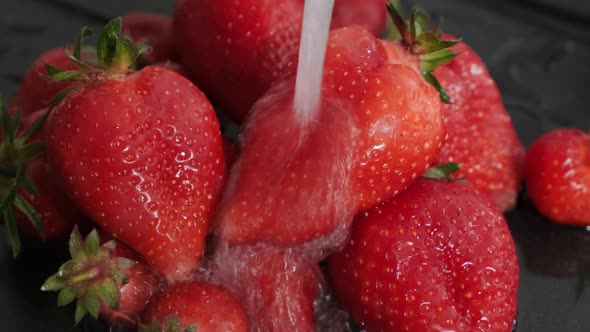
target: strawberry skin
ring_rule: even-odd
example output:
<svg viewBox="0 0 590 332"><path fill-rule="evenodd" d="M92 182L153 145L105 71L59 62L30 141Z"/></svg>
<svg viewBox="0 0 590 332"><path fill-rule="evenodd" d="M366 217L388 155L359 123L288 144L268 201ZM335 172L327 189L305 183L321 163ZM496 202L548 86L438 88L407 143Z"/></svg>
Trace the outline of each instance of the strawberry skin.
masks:
<svg viewBox="0 0 590 332"><path fill-rule="evenodd" d="M304 0L179 0L177 4L174 20L174 32L177 52L191 79L202 89L215 105L240 122L245 119L253 104L277 82L294 75L296 70L303 16ZM386 21L386 10L384 0L361 1L355 0L337 0L334 5L332 29L357 24L365 26L372 32L377 34L383 31ZM233 91L228 96L227 91Z"/></svg>
<svg viewBox="0 0 590 332"><path fill-rule="evenodd" d="M344 236L354 214L399 193L421 174L435 157L444 137L439 96L435 90L424 81L417 67L417 58L409 56L389 56L381 41L360 27L334 29L330 35L326 57L322 104L316 119L307 125L301 125L292 113L293 83L287 81L270 90L254 107L243 133L241 155L231 172L219 215L220 233L224 239L236 243L263 241L280 245L296 245L336 232ZM324 245L336 245L325 241Z"/></svg>
<svg viewBox="0 0 590 332"><path fill-rule="evenodd" d="M387 0L335 0L331 26L332 29L356 25L362 26L377 37L381 36L385 30L387 21L387 12L385 4Z"/></svg>
<svg viewBox="0 0 590 332"><path fill-rule="evenodd" d="M54 110L49 120L48 153L69 195L80 208L105 231L134 249L152 266L156 273L170 281L186 279L199 263L212 215L225 176L225 166L219 124L212 107L200 90L183 77L174 72L156 66L149 66L120 80L103 80L82 85L66 97Z"/></svg>
<svg viewBox="0 0 590 332"><path fill-rule="evenodd" d="M270 88L272 82L289 73L294 73L297 64L293 62L298 49L303 11L303 1L297 0L179 0L177 5L174 17L174 31L177 52L191 79L203 90L216 106L242 121L256 100ZM227 91L233 91L228 96Z"/></svg>
<svg viewBox="0 0 590 332"><path fill-rule="evenodd" d="M584 226L590 225L590 212L588 208L590 201L590 150L590 135L578 129L568 128L560 128L547 133L535 140L529 148L526 155L525 168L526 189L538 211L550 220L560 223Z"/></svg>
<svg viewBox="0 0 590 332"><path fill-rule="evenodd" d="M149 324L155 321L162 323L171 315L180 320L181 329L195 323L199 332L249 332L247 315L240 303L226 289L203 282L195 281L194 282L182 283L165 290L158 296L151 300L143 316L144 323Z"/></svg>
<svg viewBox="0 0 590 332"><path fill-rule="evenodd" d="M482 60L467 44L460 42L452 48L459 54L451 63L439 67L434 73L451 98L453 103L443 105L442 112L448 137L437 157L435 164L442 164L453 161L461 164L462 168L456 175L465 178L472 183L474 187L487 196L503 211L511 209L515 204L523 176L522 171L525 150L512 125L511 119L504 106L500 92ZM445 37L449 40L455 39L451 36Z"/></svg>
<svg viewBox="0 0 590 332"><path fill-rule="evenodd" d="M318 298L320 289L324 282L322 274L317 265L306 261L303 257L293 250L270 246L262 244L241 246L225 246L218 249L215 255L214 279L220 282L236 295L247 308L250 319L250 330L270 332L295 331L307 332L315 330L314 315L314 301Z"/></svg>
<svg viewBox="0 0 590 332"><path fill-rule="evenodd" d="M48 107L51 100L57 93L66 88L77 83L74 82L60 82L52 81L47 78L48 74L45 65L47 64L65 70L73 70L77 68L67 57L63 48L56 48L47 51L37 58L27 71L23 80L9 106L11 113L18 109L24 116L38 110L43 109Z"/></svg>
<svg viewBox="0 0 590 332"><path fill-rule="evenodd" d="M514 243L504 218L493 204L465 182L419 179L405 191L392 199L358 215L354 221L349 242L344 249L328 258L328 273L334 289L342 304L363 327L370 331L430 331L434 330L457 331L510 331L516 312L519 271Z"/></svg>

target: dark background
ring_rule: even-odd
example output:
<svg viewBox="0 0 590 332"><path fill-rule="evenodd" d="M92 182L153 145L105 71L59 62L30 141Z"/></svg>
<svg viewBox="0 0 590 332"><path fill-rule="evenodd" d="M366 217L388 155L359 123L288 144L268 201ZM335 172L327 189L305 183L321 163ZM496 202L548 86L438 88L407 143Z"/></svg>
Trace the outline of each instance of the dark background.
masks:
<svg viewBox="0 0 590 332"><path fill-rule="evenodd" d="M444 15L446 31L461 37L482 55L503 93L505 102L520 137L527 146L537 137L553 128L566 126L587 129L590 119L590 0L444 0L420 0L419 3L436 15ZM506 214L517 245L521 268L521 285L519 295L518 332L590 332L590 290L579 292L580 276L590 273L590 233L580 228L557 226L540 217L523 193L516 210ZM3 0L0 15L0 90L7 98L11 97L29 64L44 50L71 42L82 26L87 25L97 29L111 18L136 10L153 11L170 15L174 6L174 0ZM0 251L0 332L59 331L108 331L102 323L86 318L77 329L72 327L73 309L55 309L56 294L43 294L38 290L45 277L57 270L66 248L28 246L15 262L10 259L8 251Z"/></svg>

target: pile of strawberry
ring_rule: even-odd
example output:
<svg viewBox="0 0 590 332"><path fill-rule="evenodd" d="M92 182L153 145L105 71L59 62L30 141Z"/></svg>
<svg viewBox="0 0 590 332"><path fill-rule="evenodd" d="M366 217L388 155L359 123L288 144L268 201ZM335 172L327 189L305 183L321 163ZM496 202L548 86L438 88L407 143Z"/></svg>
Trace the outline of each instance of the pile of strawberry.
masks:
<svg viewBox="0 0 590 332"><path fill-rule="evenodd" d="M70 260L43 284L42 290L58 291L58 306L76 301L75 322L88 315L141 331L345 331L353 323L368 331L511 331L516 312L519 272L514 243L502 213L514 207L524 173L529 194L541 213L556 221L589 225L589 135L566 128L538 139L526 157L496 86L479 56L466 44L437 30L428 31L429 15L417 7L405 21L397 2L336 0L324 68L321 104L311 120L302 123L292 110L303 5L303 0L179 0L173 18L139 12L107 23L93 50L81 45L93 33L85 27L74 46L46 51L30 68L12 102L0 106L4 137L0 147L2 220L14 257L20 252L20 233L35 240L62 241L69 236ZM242 124L239 142L223 136L218 114ZM390 40L379 39L390 15L395 36Z"/></svg>

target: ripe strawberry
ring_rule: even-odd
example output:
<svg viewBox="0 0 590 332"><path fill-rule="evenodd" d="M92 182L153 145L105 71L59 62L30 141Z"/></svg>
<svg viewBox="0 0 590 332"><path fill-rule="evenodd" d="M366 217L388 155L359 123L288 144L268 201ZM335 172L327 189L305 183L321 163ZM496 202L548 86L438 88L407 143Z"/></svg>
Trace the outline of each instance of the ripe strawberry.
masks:
<svg viewBox="0 0 590 332"><path fill-rule="evenodd" d="M14 113L18 109L23 115L27 115L35 111L48 107L51 100L61 91L77 83L75 82L53 81L47 79L48 74L46 64L65 70L72 70L77 69L75 65L67 56L63 48L56 48L47 51L37 58L27 71L23 80L9 106L10 113Z"/></svg>
<svg viewBox="0 0 590 332"><path fill-rule="evenodd" d="M213 275L214 280L218 281L233 293L246 306L250 319L250 331L278 332L287 331L314 331L314 302L318 297L323 278L318 266L310 263L293 250L269 246L261 244L242 246L225 246L217 250L214 259L215 265Z"/></svg>
<svg viewBox="0 0 590 332"><path fill-rule="evenodd" d="M527 191L535 206L541 214L554 222L584 226L590 225L590 212L588 208L590 201L590 193L587 189L590 185L590 168L588 167L590 150L590 135L577 129L569 128L560 128L545 134L534 141L527 151L525 165L525 177Z"/></svg>
<svg viewBox="0 0 590 332"><path fill-rule="evenodd" d="M522 177L522 167L525 150L512 125L510 117L503 105L500 92L481 58L467 45L467 44L460 42L452 49L460 55L453 61L436 69L434 74L447 91L453 102L443 106L442 112L448 137L437 157L436 163L459 162L463 167L457 175L465 177L481 192L486 195L503 211L511 209L515 204Z"/></svg>
<svg viewBox="0 0 590 332"><path fill-rule="evenodd" d="M295 75L300 39L303 14L304 0L179 0L177 5L173 21L176 47L181 63L185 66L189 76L221 110L225 111L239 121L243 121L254 103L276 82ZM334 4L333 28L357 24L365 26L373 33L382 33L386 20L384 0L357 1L339 0ZM227 91L233 91L228 96Z"/></svg>
<svg viewBox="0 0 590 332"><path fill-rule="evenodd" d="M106 26L98 41L97 56L102 69L92 70L82 66L81 72L57 72L55 76L72 78L85 81L56 106L48 123L48 153L68 194L85 213L105 231L140 254L156 273L172 282L187 279L199 264L212 215L225 176L225 166L218 120L211 105L198 88L177 73L159 67L149 66L135 73L126 72L137 52L131 41L120 36L120 19L115 19Z"/></svg>
<svg viewBox="0 0 590 332"><path fill-rule="evenodd" d="M172 31L172 18L170 17L148 12L135 12L125 15L122 19L122 34L128 37L137 43L146 44L150 49L141 56L144 65L173 60L176 60Z"/></svg>
<svg viewBox="0 0 590 332"><path fill-rule="evenodd" d="M273 88L256 104L244 129L242 140L243 150L231 173L219 214L219 232L224 239L234 243L261 241L282 245L300 244L333 233L334 239L320 243L324 246L336 245L344 236L354 214L399 193L421 174L432 161L442 143L444 132L440 110L439 93L425 81L435 82L429 71L436 65L453 58L453 54L444 49L450 43L441 43L433 33L417 36L407 32L405 41L397 43L383 42L358 26L331 31L324 69L322 104L315 118L304 124L293 112L293 83L288 81ZM426 37L433 39L432 44L420 46L423 54L416 54L415 43ZM399 19L400 28L410 32L410 25ZM424 68L424 77L420 65Z"/></svg>
<svg viewBox="0 0 590 332"><path fill-rule="evenodd" d="M386 0L335 0L331 26L333 29L343 27L355 25L360 25L379 38L384 32L386 27L387 19Z"/></svg>
<svg viewBox="0 0 590 332"><path fill-rule="evenodd" d="M186 283L181 283L163 291L160 295L151 300L143 316L143 321L147 324L155 324L164 322L172 317L177 319L176 326L177 330L171 330L165 327L163 332L178 331L192 327L201 332L245 332L249 331L247 314L239 302L226 290L220 287L204 282L193 281ZM146 331L160 331L156 324ZM175 324L169 321L170 325Z"/></svg>
<svg viewBox="0 0 590 332"><path fill-rule="evenodd" d="M59 291L58 298L58 306L65 306L78 298L75 314L75 321L76 325L88 313L95 318L100 316L113 325L122 325L133 326L138 322L139 316L143 311L152 295L156 294L159 289L159 281L146 264L140 261L132 251L123 245L112 240L100 245L99 233L94 229L84 241L77 227L72 232L69 244L70 252L72 259L61 266L58 272L46 280L41 290L46 291Z"/></svg>
<svg viewBox="0 0 590 332"><path fill-rule="evenodd" d="M419 179L405 191L388 201L357 215L352 228L350 240L344 250L330 256L327 261L329 278L342 304L363 327L371 331L397 330L402 331L429 331L433 329L449 331L510 331L516 312L519 271L514 243L504 218L491 201L463 181Z"/></svg>
<svg viewBox="0 0 590 332"><path fill-rule="evenodd" d="M190 77L220 109L226 111L239 120L243 120L246 114L257 99L270 88L272 82L289 73L294 73L296 65L293 60L298 50L303 10L303 0L247 0L243 1L223 0L179 0L177 5L174 17L174 31L177 52ZM228 96L227 91L233 91Z"/></svg>

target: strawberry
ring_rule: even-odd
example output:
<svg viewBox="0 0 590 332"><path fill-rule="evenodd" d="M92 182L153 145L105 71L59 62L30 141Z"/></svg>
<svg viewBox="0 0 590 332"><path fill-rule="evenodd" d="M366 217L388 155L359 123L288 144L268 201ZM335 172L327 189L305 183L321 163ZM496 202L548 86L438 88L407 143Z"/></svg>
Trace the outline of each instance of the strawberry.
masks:
<svg viewBox="0 0 590 332"><path fill-rule="evenodd" d="M516 312L519 271L514 243L503 215L491 202L465 182L452 180L436 180L421 178L399 195L356 216L348 243L343 250L328 257L327 266L329 278L341 303L364 328L371 331L397 330L402 331L430 331L434 328L447 331L510 331Z"/></svg>
<svg viewBox="0 0 590 332"><path fill-rule="evenodd" d="M481 192L489 197L503 211L511 209L515 204L522 177L522 167L525 151L512 125L511 119L503 104L500 92L482 60L467 44L460 42L452 48L459 56L449 63L436 69L434 74L447 91L453 102L443 106L442 112L448 137L436 159L436 163L458 162L463 166L457 176L465 177ZM446 36L448 40L453 36Z"/></svg>
<svg viewBox="0 0 590 332"><path fill-rule="evenodd" d="M202 332L245 332L249 331L247 314L239 302L226 289L204 282L194 281L175 285L165 290L158 296L151 300L143 316L144 324L154 324L152 328L145 331L159 331L166 332L179 331L183 329ZM164 331L157 328L158 324L170 319L169 317L177 318L175 323L169 321L168 325L176 325L176 330L168 329L164 323Z"/></svg>
<svg viewBox="0 0 590 332"><path fill-rule="evenodd" d="M14 113L15 110L19 110L23 115L27 115L35 111L46 108L49 106L51 100L61 91L75 84L75 82L53 81L47 79L48 75L46 64L66 70L74 70L76 67L67 56L63 48L55 48L47 51L37 58L27 71L14 97L11 101L9 107L10 113Z"/></svg>
<svg viewBox="0 0 590 332"><path fill-rule="evenodd" d="M215 264L213 278L235 294L247 308L250 319L250 330L255 331L279 332L284 331L314 331L314 301L318 298L320 289L323 283L323 277L317 265L308 263L303 257L293 250L274 247L262 244L242 246L225 246L217 250L214 259Z"/></svg>
<svg viewBox="0 0 590 332"><path fill-rule="evenodd" d="M145 12L135 12L125 15L122 19L122 34L128 37L137 43L147 44L150 49L146 52L142 54L142 61L146 64L152 64L176 59L172 31L172 18L167 16Z"/></svg>
<svg viewBox="0 0 590 332"><path fill-rule="evenodd" d="M386 0L335 0L331 28L337 28L355 25L360 25L376 36L381 36L385 31L387 20Z"/></svg>
<svg viewBox="0 0 590 332"><path fill-rule="evenodd" d="M275 83L295 74L300 40L304 4L304 0L179 0L177 5L173 21L176 49L181 62L186 68L189 77L204 91L214 104L240 122L245 119L253 104ZM386 16L384 0L361 1L357 0L337 0L334 5L333 28L357 24L364 25L376 34L382 32L385 26ZM233 91L228 96L227 91Z"/></svg>
<svg viewBox="0 0 590 332"><path fill-rule="evenodd" d="M590 135L578 129L568 128L559 128L545 134L534 141L527 151L525 163L525 176L527 192L539 212L550 220L558 223L585 226L590 226L590 213L587 208L590 203L590 193L587 189L590 184L590 170L588 166L590 159Z"/></svg>
<svg viewBox="0 0 590 332"><path fill-rule="evenodd" d="M93 230L84 241L76 226L70 237L69 248L72 259L61 266L58 272L46 280L41 290L46 291L59 291L58 298L58 306L64 306L78 299L75 314L75 321L76 325L88 313L95 318L102 317L113 325L121 325L134 326L138 320L149 300L159 289L159 281L147 265L139 260L133 252L122 244L112 240L100 245L101 237L97 231ZM102 236L104 240L109 236Z"/></svg>
<svg viewBox="0 0 590 332"><path fill-rule="evenodd" d="M435 34L417 35L410 33L410 24L398 19L399 27L405 31L406 40L397 43L383 42L360 27L344 28L332 31L329 38L325 64L321 106L315 118L304 124L293 112L293 81L287 81L274 87L255 105L242 134L242 152L230 175L219 213L219 232L222 238L233 243L245 243L260 241L282 245L296 245L332 234L333 239L319 244L329 247L343 239L354 214L399 193L421 174L434 159L444 138L439 98L445 95L427 83L438 84L430 72L436 65L452 59L453 54L444 48L453 43L442 43ZM432 43L418 48L414 44L424 38L432 38Z"/></svg>
<svg viewBox="0 0 590 332"><path fill-rule="evenodd" d="M120 19L115 19L106 26L98 41L97 56L102 69L92 69L79 58L79 52L73 52L81 72L60 72L55 69L54 78L69 78L85 82L69 94L55 108L48 122L48 153L68 195L102 229L140 254L156 273L171 282L187 279L199 264L212 215L225 176L225 166L218 120L211 105L199 89L179 74L160 67L149 66L131 74L128 70L138 52L132 42L120 35ZM75 49L80 50L80 39Z"/></svg>
<svg viewBox="0 0 590 332"><path fill-rule="evenodd" d="M179 0L177 5L173 21L177 52L191 79L211 98L213 103L239 120L243 120L246 114L257 99L268 90L273 82L289 73L294 74L296 65L293 61L298 49L303 11L303 0L246 0L242 1L224 0ZM228 96L227 91L233 91Z"/></svg>

